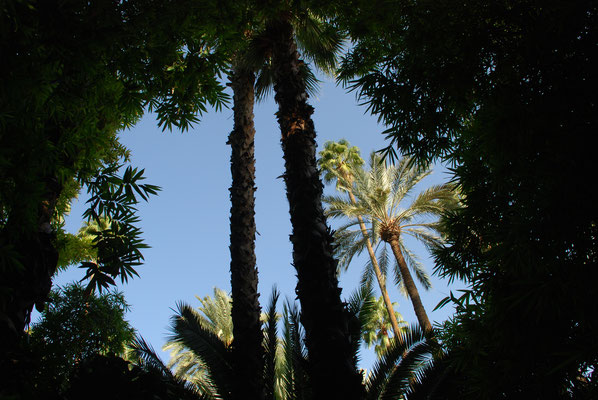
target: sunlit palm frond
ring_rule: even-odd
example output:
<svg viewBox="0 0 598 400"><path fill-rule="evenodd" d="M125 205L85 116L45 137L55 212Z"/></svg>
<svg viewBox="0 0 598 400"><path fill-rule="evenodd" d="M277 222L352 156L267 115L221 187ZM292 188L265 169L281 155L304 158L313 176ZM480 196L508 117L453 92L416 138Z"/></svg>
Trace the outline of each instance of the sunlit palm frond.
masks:
<svg viewBox="0 0 598 400"><path fill-rule="evenodd" d="M212 394L217 392L214 385L209 376L208 370L202 360L196 356L184 346L180 343L168 342L163 347L163 351L170 351L170 360L167 365L169 369L173 370L176 376L183 379L192 384L200 391L207 394Z"/></svg>
<svg viewBox="0 0 598 400"><path fill-rule="evenodd" d="M339 262L338 267L338 271L346 271L348 268L354 256L361 254L365 247L365 242L368 238L364 238L361 232L356 230L339 229L334 234L336 248L335 249L335 254Z"/></svg>
<svg viewBox="0 0 598 400"><path fill-rule="evenodd" d="M323 203L327 204L326 213L327 217L335 218L339 218L346 217L355 218L364 214L365 209L362 203L352 204L347 195L342 195L340 196L324 196L322 199ZM357 224L357 221L354 223Z"/></svg>
<svg viewBox="0 0 598 400"><path fill-rule="evenodd" d="M443 241L440 235L439 235L433 230L428 227L422 228L420 224L420 226L408 226L403 229L403 233L413 237L424 244L424 245L430 249L436 248L442 245Z"/></svg>
<svg viewBox="0 0 598 400"><path fill-rule="evenodd" d="M410 220L416 216L424 216L428 215L435 216L440 216L448 209L452 208L452 203L456 202L456 197L450 186L442 185L436 185L428 188L418 194L418 195L409 206L402 214L401 217L405 220Z"/></svg>
<svg viewBox="0 0 598 400"><path fill-rule="evenodd" d="M402 239L399 243L405 260L409 268L414 272L418 282L422 285L425 290L429 290L432 286L430 278L423 265L419 260L416 254L404 245L403 241ZM400 275L400 271L397 265L395 263L395 282L399 282L402 287L404 283ZM400 290L403 291L404 287Z"/></svg>
<svg viewBox="0 0 598 400"><path fill-rule="evenodd" d="M278 378L276 371L276 367L278 358L278 351L277 324L279 316L276 310L279 294L275 286L272 293L265 315L264 328L264 340L263 344L264 350L264 379L266 395L266 399L273 400L276 398L276 391L280 392Z"/></svg>
<svg viewBox="0 0 598 400"><path fill-rule="evenodd" d="M203 315L199 313L195 314L198 319L201 320L203 325L210 328L212 332L218 336L222 341L228 345L233 341L233 329L231 316L232 308L232 299L226 291L218 288L214 288L214 297L206 296L202 298L196 296L202 305L198 309Z"/></svg>

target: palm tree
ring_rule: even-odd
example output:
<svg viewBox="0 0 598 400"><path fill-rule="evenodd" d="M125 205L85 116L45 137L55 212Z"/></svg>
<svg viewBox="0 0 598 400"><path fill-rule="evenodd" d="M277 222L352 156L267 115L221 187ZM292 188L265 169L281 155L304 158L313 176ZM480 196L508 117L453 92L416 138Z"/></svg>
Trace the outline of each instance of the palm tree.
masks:
<svg viewBox="0 0 598 400"><path fill-rule="evenodd" d="M234 392L236 400L248 397L258 399L264 399L262 376L260 372L263 368L263 350L261 346L262 336L260 317L261 311L258 296L258 272L256 266L255 243L256 226L255 219L255 168L254 145L255 131L253 117L255 74L252 68L242 67L238 61L230 75L230 81L233 92L234 108L234 127L227 142L231 145L231 168L232 182L230 190L231 206L230 224L231 286L233 300L232 315L235 338L232 349L236 379Z"/></svg>
<svg viewBox="0 0 598 400"><path fill-rule="evenodd" d="M254 216L255 195L255 176L253 107L255 98L262 98L267 95L274 81L269 32L258 19L243 32L244 39L233 57L232 70L229 76L234 102L234 128L229 137L228 142L231 146L231 163L232 183L230 191L231 195L230 241L231 263L231 284L233 301L232 316L234 322L235 338L232 348L237 379L235 392L237 399L248 397L258 399L264 397L264 387L260 372L263 368L262 332L260 326L260 307L258 299L258 272L256 267L255 244L255 236L256 228ZM328 36L323 34L318 40L313 40L319 34L331 31L321 30L322 22L314 19L307 18L295 23L298 40L317 65L326 69L330 56L328 51L322 51L321 41ZM302 80L308 90L312 92L315 88L315 77L309 68L302 66ZM333 35L333 44L338 42Z"/></svg>
<svg viewBox="0 0 598 400"><path fill-rule="evenodd" d="M328 398L361 399L363 394L363 387L352 356L347 313L341 300L336 270L337 262L333 257L332 233L326 222L321 200L323 187L316 163L316 135L312 117L313 109L307 102L308 97L304 71L306 65L300 58L297 48L294 25L306 25L318 20L307 10L295 10L287 3L283 3L266 25L267 36L270 41L271 63L276 103L278 107L277 117L281 132L281 140L285 164L284 176L292 226L293 262L297 271L298 281L296 291L301 304L301 321L305 330L310 372L315 398ZM342 41L320 42L320 49L329 51L320 53L323 65L333 66L335 62L335 54L340 48ZM324 35L315 35L311 40L318 41Z"/></svg>
<svg viewBox="0 0 598 400"><path fill-rule="evenodd" d="M406 247L403 238L410 235L430 247L438 246L441 242L436 223L426 221L425 217L436 217L456 205L456 195L452 185L443 185L433 186L419 193L407 207L402 207L405 199L413 190L416 184L431 173L430 169L420 168L409 158L403 158L395 165L384 166L382 159L374 152L370 159L370 171L356 174L353 192L358 201L354 202L339 196L329 196L324 199L328 204L328 216L349 218L353 220L338 230L347 260L363 248L364 241L357 238L362 235L361 231L350 231L351 227L359 224L358 215L369 220L368 235L374 239L379 238L389 245L396 261L395 275L396 283L403 287L411 301L416 315L421 326L425 331L431 330L432 326L422 303L416 286L409 270L410 265L414 270L419 281L426 288L430 287L429 278L411 251Z"/></svg>
<svg viewBox="0 0 598 400"><path fill-rule="evenodd" d="M357 147L351 147L348 141L343 139L338 142L327 142L324 149L320 153L320 158L317 162L324 173L325 171L324 180L327 183L336 180L336 187L338 191L343 191L347 193L352 204L356 206L357 202L353 192L354 171L361 168L364 162L360 155ZM381 271L369 236L365 224L361 215L357 215L357 219L370 259L387 311L395 337L399 332L399 327L392 303L387 291L385 278Z"/></svg>

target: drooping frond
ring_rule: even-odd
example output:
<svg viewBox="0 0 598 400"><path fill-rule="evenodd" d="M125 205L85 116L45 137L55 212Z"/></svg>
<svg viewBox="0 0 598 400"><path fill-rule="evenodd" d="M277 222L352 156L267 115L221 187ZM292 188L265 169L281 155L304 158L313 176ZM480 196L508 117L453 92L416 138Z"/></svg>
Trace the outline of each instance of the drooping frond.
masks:
<svg viewBox="0 0 598 400"><path fill-rule="evenodd" d="M183 303L178 303L176 313L171 319L171 333L168 339L172 342L178 343L185 347L197 357L202 360L207 370L209 378L212 381L220 396L227 397L230 392L233 376L230 361L230 350L227 344L209 327L205 325L204 318L191 307Z"/></svg>
<svg viewBox="0 0 598 400"><path fill-rule="evenodd" d="M407 247L404 245L404 241L402 239L399 241L399 245L404 258L408 266L414 273L418 281L422 285L425 290L431 289L431 282L429 274L426 271L423 265L419 260L418 256L414 253ZM395 264L395 283L398 285L403 286L403 281L400 276L400 271L398 265Z"/></svg>
<svg viewBox="0 0 598 400"><path fill-rule="evenodd" d="M128 351L129 359L133 360L136 364L150 368L159 371L161 374L174 380L175 378L171 370L164 364L151 345L146 342L141 336L137 334L131 343L128 344Z"/></svg>
<svg viewBox="0 0 598 400"><path fill-rule="evenodd" d="M363 237L361 231L355 230L347 230L346 226L340 228L334 233L335 245L335 255L339 261L338 265L338 269L343 271L347 270L354 256L361 254L365 247L367 239Z"/></svg>
<svg viewBox="0 0 598 400"><path fill-rule="evenodd" d="M400 333L398 340L394 340L389 348L382 356L375 365L366 381L367 400L394 399L401 398L409 389L412 381L417 375L419 371L427 367L432 362L433 348L428 342L423 332L419 327L412 326Z"/></svg>
<svg viewBox="0 0 598 400"><path fill-rule="evenodd" d="M441 246L443 242L442 239L435 231L436 226L429 224L419 224L415 226L408 225L404 227L401 231L405 234L413 237L424 244L429 249L433 249Z"/></svg>
<svg viewBox="0 0 598 400"><path fill-rule="evenodd" d="M214 398L207 393L201 391L194 384L176 375L167 367L156 353L152 346L147 343L140 335L136 335L132 342L128 343L128 354L130 359L143 368L149 370L154 370L158 372L169 382L181 388L182 390L198 400L208 400Z"/></svg>

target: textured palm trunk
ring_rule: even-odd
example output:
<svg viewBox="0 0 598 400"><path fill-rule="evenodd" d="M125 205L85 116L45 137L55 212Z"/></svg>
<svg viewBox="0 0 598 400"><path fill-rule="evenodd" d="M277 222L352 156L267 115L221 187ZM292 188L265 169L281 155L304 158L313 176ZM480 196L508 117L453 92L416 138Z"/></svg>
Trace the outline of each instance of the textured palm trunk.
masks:
<svg viewBox="0 0 598 400"><path fill-rule="evenodd" d="M251 71L235 68L230 79L234 100L234 127L228 142L231 146L231 163L232 185L230 191L231 202L230 237L232 302L233 340L233 368L236 379L233 385L233 399L264 399L262 331L261 330L259 297L258 292L258 274L256 266L255 245L256 226L254 217L255 193L255 170L254 143L255 131L253 117L255 74Z"/></svg>
<svg viewBox="0 0 598 400"><path fill-rule="evenodd" d="M388 294L384 277L383 277L373 248L364 222L362 216L357 217L362 234L366 240L366 245L379 286L391 323L395 338L400 338L399 334L400 330L393 307ZM348 191L350 199L353 204L357 204L356 200L352 192Z"/></svg>
<svg viewBox="0 0 598 400"><path fill-rule="evenodd" d="M316 162L315 128L311 117L313 109L307 102L307 93L301 71L302 67L293 37L293 29L288 20L281 19L277 24L267 27L273 43L273 58L275 99L279 107L277 114L282 136L281 140L285 162L285 180L293 230L291 237L294 266L297 270L298 282L296 290L301 306L301 322L305 330L308 353L310 378L315 399L363 399L364 391L354 358L348 326L349 316L341 300L336 271L337 261L333 258L332 235L325 218L321 200L323 188Z"/></svg>
<svg viewBox="0 0 598 400"><path fill-rule="evenodd" d="M420 325L424 331L430 331L432 327L426 312L421 301L418 290L415 284L401 251L398 239L397 237L392 237L389 241L390 245L399 267L404 284L413 306L417 318Z"/></svg>

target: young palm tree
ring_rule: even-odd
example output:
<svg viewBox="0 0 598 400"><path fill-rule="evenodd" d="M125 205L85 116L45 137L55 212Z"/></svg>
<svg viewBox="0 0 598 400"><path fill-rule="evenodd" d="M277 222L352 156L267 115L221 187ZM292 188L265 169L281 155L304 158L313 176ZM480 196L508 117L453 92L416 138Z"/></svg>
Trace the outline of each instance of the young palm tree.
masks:
<svg viewBox="0 0 598 400"><path fill-rule="evenodd" d="M270 43L275 99L278 105L277 117L281 132L281 139L285 163L284 177L290 209L292 227L293 261L298 277L297 294L301 304L301 321L305 330L310 372L315 398L328 398L361 399L364 392L351 352L351 340L348 328L348 316L341 299L336 270L337 262L333 257L332 234L326 222L321 200L323 186L318 171L316 160L315 128L311 116L314 110L307 102L308 97L304 71L306 65L300 58L297 48L294 25L306 25L318 20L306 18L312 16L308 10L294 10L285 2L267 24L266 29ZM320 40L320 48L328 52L320 52L322 65L334 65L336 52L340 49L341 41L322 42L323 35L312 35L311 41Z"/></svg>
<svg viewBox="0 0 598 400"><path fill-rule="evenodd" d="M364 162L359 153L359 149L355 146L351 147L348 141L343 139L338 142L327 142L324 149L320 153L320 158L317 162L324 173L324 181L328 183L336 180L336 187L338 191L343 191L347 193L352 204L356 205L357 201L353 193L353 184L355 171L361 168ZM365 224L361 215L356 216L370 259L380 290L390 320L394 335L397 336L400 328L395 314L393 306L387 291L385 278L380 268L369 236Z"/></svg>
<svg viewBox="0 0 598 400"><path fill-rule="evenodd" d="M389 245L396 261L395 275L396 283L404 288L413 305L415 313L422 328L426 331L431 330L432 326L422 303L416 286L409 270L410 265L425 288L430 288L429 278L414 256L404 244L404 236L411 236L421 241L428 246L438 246L442 241L436 229L438 224L426 221L425 217L436 217L456 205L456 196L452 185L433 186L419 193L409 205L403 208L404 199L410 194L417 183L430 174L432 170L419 168L408 158L400 159L397 165L385 166L378 155L372 153L370 161L370 171L356 174L354 189L356 203L341 196L331 196L324 198L329 206L327 213L331 216L349 218L353 220L338 230L347 261L363 247L365 242L359 239L362 231L351 231L351 227L359 224L357 217L361 216L369 221L368 234L375 239L379 238Z"/></svg>

